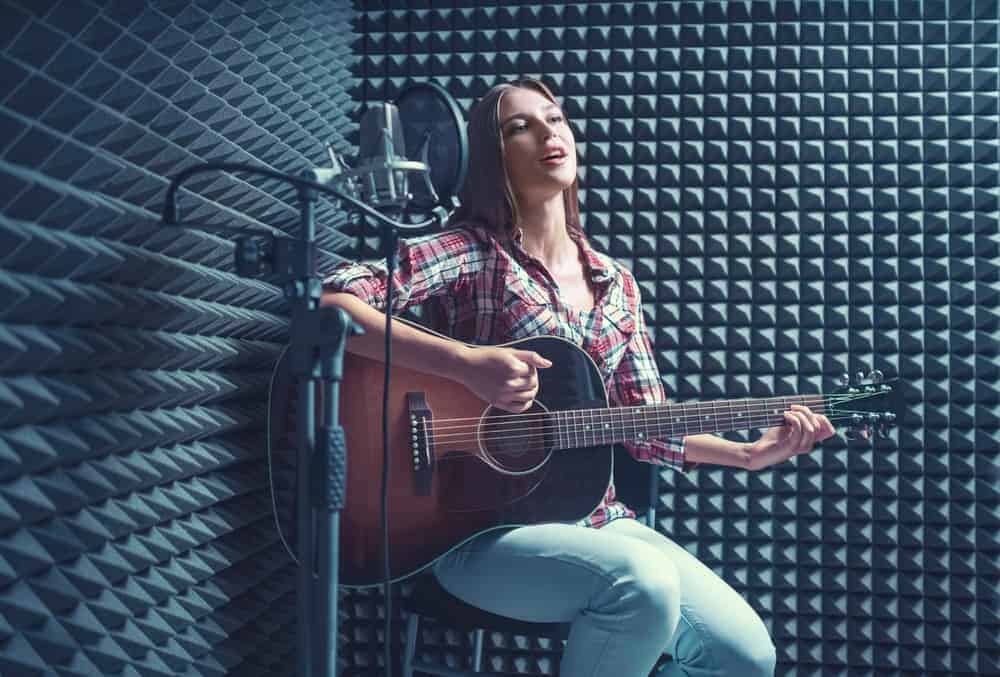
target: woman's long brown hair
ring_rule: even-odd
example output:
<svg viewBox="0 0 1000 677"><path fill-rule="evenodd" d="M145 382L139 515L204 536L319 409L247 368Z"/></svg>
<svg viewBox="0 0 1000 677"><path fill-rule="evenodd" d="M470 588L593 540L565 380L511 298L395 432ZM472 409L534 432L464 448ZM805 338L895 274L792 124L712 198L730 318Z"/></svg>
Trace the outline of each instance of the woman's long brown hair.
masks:
<svg viewBox="0 0 1000 677"><path fill-rule="evenodd" d="M499 238L504 239L512 237L519 218L518 206L506 170L499 114L502 96L515 87L536 91L553 103L559 104L552 92L541 80L523 79L496 85L477 101L470 111L468 123L469 157L469 169L459 195L460 204L449 220L448 227L463 224L475 224L489 229ZM578 178L563 191L567 225L571 234L583 232L580 222L578 191Z"/></svg>

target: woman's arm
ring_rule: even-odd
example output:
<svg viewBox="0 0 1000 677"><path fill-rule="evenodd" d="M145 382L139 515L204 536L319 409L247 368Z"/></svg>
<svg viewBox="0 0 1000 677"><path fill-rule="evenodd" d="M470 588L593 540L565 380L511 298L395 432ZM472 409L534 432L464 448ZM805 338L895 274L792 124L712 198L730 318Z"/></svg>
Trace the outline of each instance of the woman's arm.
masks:
<svg viewBox="0 0 1000 677"><path fill-rule="evenodd" d="M469 293L465 287L467 278L477 275L487 264L488 251L470 230L455 229L427 236L401 240L398 247L399 263L393 274L392 314L397 314L432 297L447 294L462 296ZM384 360L385 324L384 310L387 304L388 279L384 261L373 260L339 265L325 276L321 305L338 306L347 312L364 330L365 335L348 337L346 350L379 361ZM463 374L463 357L469 349L463 344L428 333L401 322L393 324L393 364L460 381Z"/></svg>
<svg viewBox="0 0 1000 677"><path fill-rule="evenodd" d="M703 463L752 470L764 468L810 450L820 441L834 434L833 426L827 418L799 405L794 405L784 413L785 424L768 429L761 438L752 443L736 443L711 434L689 435L679 439L626 444L626 448L637 459L689 469ZM666 401L652 349L646 330L638 286L628 271L622 268L626 296L632 301L636 322L635 332L630 338L625 354L615 373L610 391L614 404L626 406L658 403Z"/></svg>
<svg viewBox="0 0 1000 677"><path fill-rule="evenodd" d="M688 460L751 470L759 470L787 460L797 455L809 452L820 442L836 433L832 424L826 416L812 412L809 408L801 405L793 405L784 414L785 424L768 428L760 438L752 443L735 443L713 435L703 434L687 436L684 444Z"/></svg>
<svg viewBox="0 0 1000 677"><path fill-rule="evenodd" d="M506 411L519 412L528 409L538 390L537 369L551 366L550 362L533 351L491 346L474 347L425 332L402 322L394 322L392 328L392 364L431 374L439 375L462 384L483 400ZM320 304L337 306L346 311L365 332L362 336L349 336L346 347L348 352L383 361L385 352L385 314L352 294L344 292L325 292Z"/></svg>
<svg viewBox="0 0 1000 677"><path fill-rule="evenodd" d="M747 468L747 450L748 444L735 442L710 434L698 434L684 436L684 445L687 461L696 464L701 463L742 468Z"/></svg>
<svg viewBox="0 0 1000 677"><path fill-rule="evenodd" d="M471 349L464 344L423 331L402 322L394 322L392 326L392 360L394 364L423 372L436 374L460 382L466 370L467 354ZM346 346L348 352L384 362L385 350L385 315L351 293L343 292L324 292L321 298L321 305L337 306L345 310L364 331L363 335L349 337Z"/></svg>

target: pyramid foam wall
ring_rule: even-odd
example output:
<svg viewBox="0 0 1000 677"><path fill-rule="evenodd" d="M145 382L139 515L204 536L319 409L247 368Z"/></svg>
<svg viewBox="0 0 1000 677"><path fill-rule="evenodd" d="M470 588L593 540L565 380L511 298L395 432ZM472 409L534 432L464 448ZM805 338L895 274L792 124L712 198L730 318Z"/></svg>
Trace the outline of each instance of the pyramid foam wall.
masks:
<svg viewBox="0 0 1000 677"><path fill-rule="evenodd" d="M414 2L360 3L359 98L364 103L390 98L411 82L432 78L453 93L465 109L497 80L539 75L557 90L578 137L584 224L595 244L630 266L639 281L667 392L679 399L783 395L827 390L841 374L876 369L901 380L905 414L890 439L859 445L837 436L809 455L757 474L709 467L687 474L663 472L659 527L731 583L763 616L778 647L779 675L972 675L1000 673L996 595L1000 564L997 451L1000 446L998 234L998 2L806 2L452 3ZM531 675L553 673L557 649L534 638L491 635L486 645L489 666ZM459 665L463 640L445 626L424 636L423 654ZM380 627L375 600L353 616L358 637L374 636ZM373 241L357 253L373 255Z"/></svg>
<svg viewBox="0 0 1000 677"><path fill-rule="evenodd" d="M267 282L235 275L231 237L162 226L157 223L168 181L186 166L209 161L250 162L291 174L326 161L325 145L351 151L353 9L347 2L295 1L166 0L155 2L24 2L0 2L0 435L0 675L274 675L294 672L295 574L274 530L263 445L265 397L270 369L287 337L287 309L280 290ZM198 176L181 191L182 215L190 226L265 227L295 232L299 212L295 191L279 183L219 173ZM323 230L320 255L327 257L348 240L334 230ZM316 212L322 223L343 226L344 216L325 203Z"/></svg>

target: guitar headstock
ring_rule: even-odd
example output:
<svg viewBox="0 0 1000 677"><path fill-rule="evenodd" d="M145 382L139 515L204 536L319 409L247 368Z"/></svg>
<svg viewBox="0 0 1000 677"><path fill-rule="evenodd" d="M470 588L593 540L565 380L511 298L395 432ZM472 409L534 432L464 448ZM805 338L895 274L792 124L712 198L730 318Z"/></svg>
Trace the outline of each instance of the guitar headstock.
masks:
<svg viewBox="0 0 1000 677"><path fill-rule="evenodd" d="M870 439L874 436L887 437L889 428L897 424L901 415L902 400L896 379L886 380L880 370L874 370L866 375L859 371L853 382L846 374L841 378L840 386L825 398L827 417L835 424L847 426L846 436L850 439Z"/></svg>

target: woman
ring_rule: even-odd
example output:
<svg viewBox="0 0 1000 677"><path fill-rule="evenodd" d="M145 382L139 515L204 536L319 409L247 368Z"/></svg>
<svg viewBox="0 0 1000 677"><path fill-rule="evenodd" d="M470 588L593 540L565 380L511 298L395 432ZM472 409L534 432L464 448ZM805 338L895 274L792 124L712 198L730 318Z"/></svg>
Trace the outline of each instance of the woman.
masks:
<svg viewBox="0 0 1000 677"><path fill-rule="evenodd" d="M538 81L526 80L494 87L474 106L469 119L470 169L458 209L445 232L402 243L393 306L395 313L428 299L438 330L475 347L448 341L401 324L393 326L395 364L448 376L498 408L517 413L529 408L538 388L537 370L552 366L536 352L496 346L514 339L552 333L574 341L591 355L603 374L612 407L663 402L664 394L644 325L638 287L628 269L590 248L579 222L575 141L566 119L550 90ZM646 676L665 651L672 656L659 675L773 675L776 651L760 618L734 590L694 557L660 533L639 523L628 508L616 500L612 483L602 504L579 524L544 524L486 532L436 562L435 571L443 586L458 597L489 611L524 620L573 623L560 668L563 676ZM637 442L626 446L635 458L682 469L701 462L756 470L806 452L834 432L828 419L796 404L784 414L785 424L768 430L753 444L738 444L708 434L675 440ZM372 263L340 266L325 280L324 302L345 308L367 333L350 339L347 350L383 360L385 289L385 267Z"/></svg>

